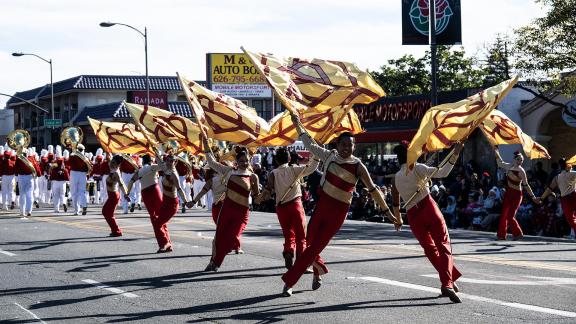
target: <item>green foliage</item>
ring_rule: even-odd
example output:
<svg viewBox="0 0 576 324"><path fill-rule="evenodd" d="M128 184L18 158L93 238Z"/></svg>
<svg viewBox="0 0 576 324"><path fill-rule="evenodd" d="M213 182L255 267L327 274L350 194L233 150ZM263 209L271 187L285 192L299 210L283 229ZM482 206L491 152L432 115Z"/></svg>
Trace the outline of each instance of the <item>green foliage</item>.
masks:
<svg viewBox="0 0 576 324"><path fill-rule="evenodd" d="M530 25L521 27L515 30L515 42L514 46L517 69L522 72L525 77L536 79L552 79L551 85L564 84L563 92L576 93L575 80L560 80L560 72L574 71L576 67L576 0L535 0L547 10L544 17L534 19Z"/></svg>
<svg viewBox="0 0 576 324"><path fill-rule="evenodd" d="M388 96L397 96L415 94L429 93L431 84L430 71L430 58L431 54L428 50L423 57L417 58L412 55L405 55L398 59L391 59L377 71L371 72L372 76L382 87L386 91ZM485 71L477 66L476 60L465 56L465 52L463 48L452 50L450 46L438 46L437 50L438 68L438 91L445 91L456 90L466 88L474 88L483 86L486 75Z"/></svg>

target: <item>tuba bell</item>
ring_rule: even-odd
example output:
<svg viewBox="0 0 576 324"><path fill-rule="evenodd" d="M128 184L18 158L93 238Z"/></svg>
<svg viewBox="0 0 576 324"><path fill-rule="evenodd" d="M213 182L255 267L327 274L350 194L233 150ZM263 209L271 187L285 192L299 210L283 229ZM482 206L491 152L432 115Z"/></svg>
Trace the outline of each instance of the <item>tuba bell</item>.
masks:
<svg viewBox="0 0 576 324"><path fill-rule="evenodd" d="M7 143L9 147L16 151L17 158L31 170L33 175L37 177L36 169L32 163L24 156L23 152L29 145L31 140L29 132L25 130L21 129L17 129L10 132L7 136Z"/></svg>
<svg viewBox="0 0 576 324"><path fill-rule="evenodd" d="M71 148L71 156L73 155L78 157L87 165L88 169L88 173L90 173L92 169L92 164L85 155L77 151L77 146L82 143L83 137L83 131L78 127L74 126L70 126L65 128L62 132L60 137L61 143L65 148Z"/></svg>

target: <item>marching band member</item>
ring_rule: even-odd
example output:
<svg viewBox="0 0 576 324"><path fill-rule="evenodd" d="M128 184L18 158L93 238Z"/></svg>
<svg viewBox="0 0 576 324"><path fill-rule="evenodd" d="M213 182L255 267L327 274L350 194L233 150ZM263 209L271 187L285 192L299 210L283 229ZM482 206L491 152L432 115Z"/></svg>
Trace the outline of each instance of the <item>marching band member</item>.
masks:
<svg viewBox="0 0 576 324"><path fill-rule="evenodd" d="M59 213L60 210L61 205L66 213L67 211L67 206L65 196L66 188L66 184L70 179L68 170L65 168L64 159L62 156L61 148L58 146L56 149L56 153L55 158L53 164L50 168L50 178L53 197L53 204L54 212Z"/></svg>
<svg viewBox="0 0 576 324"><path fill-rule="evenodd" d="M243 231L248 223L249 213L249 200L250 194L255 197L259 195L259 181L257 176L249 170L249 156L246 148L238 148L236 152L236 168L225 165L218 162L213 154L209 149L209 144L203 136L204 146L208 151L205 151L209 167L221 175L225 176L224 181L226 184L226 194L220 210L218 219L217 220L214 246L212 258L205 271L217 271L221 265L226 255L235 248L236 242L239 242Z"/></svg>
<svg viewBox="0 0 576 324"><path fill-rule="evenodd" d="M33 178L33 194L34 206L39 209L40 188L39 184L39 180L43 175L41 171L40 173L36 175L37 176ZM31 155L38 165L39 165L40 160L36 151L36 147L32 147L30 148L31 152Z"/></svg>
<svg viewBox="0 0 576 324"><path fill-rule="evenodd" d="M444 166L440 169L416 162L412 170L407 170L407 142L394 147L394 152L397 156L400 169L395 175L393 183L394 212L396 216L400 217L400 196L407 204L406 209L410 227L412 232L424 250L426 256L439 274L441 285L441 293L455 303L461 303L460 298L455 294L459 291L455 282L461 275L454 265L448 232L443 215L431 196L428 182L430 177L443 178L449 175L463 147L460 143L455 145L454 154ZM410 199L416 193L415 198Z"/></svg>
<svg viewBox="0 0 576 324"><path fill-rule="evenodd" d="M191 198L189 194L187 194L187 188L189 185L189 183L187 183L187 178L189 178L191 172L191 168L190 167L185 161L185 157L181 156L176 160L176 171L178 172L180 185L183 190L185 197L179 199L183 199L190 200ZM186 213L186 208L185 204L182 203L182 213Z"/></svg>
<svg viewBox="0 0 576 324"><path fill-rule="evenodd" d="M77 153L69 155L70 175L70 190L74 212L74 215L86 215L87 213L86 185L87 185L87 173L91 167L88 162L86 162L80 157L76 155L79 154L84 154L84 144L77 144ZM80 208L82 208L82 212L80 212Z"/></svg>
<svg viewBox="0 0 576 324"><path fill-rule="evenodd" d="M15 208L15 198L16 198L14 189L15 185L15 168L16 158L15 154L13 154L11 149L5 144L4 149L2 164L2 196L3 208L6 210Z"/></svg>
<svg viewBox="0 0 576 324"><path fill-rule="evenodd" d="M120 170L123 182L128 183L133 176L136 171L138 167L134 160L131 156L124 156L121 164L120 165ZM129 193L130 200L132 203L130 207L132 213L134 209L133 203L134 204L136 200L136 187L135 185ZM121 199L122 199L123 209L124 214L128 214L129 205L129 201L122 196Z"/></svg>
<svg viewBox="0 0 576 324"><path fill-rule="evenodd" d="M96 152L96 157L95 155L92 171L92 177L96 183L95 194L95 204L99 204L104 200L101 200L102 196L101 193L107 188L104 188L105 183L103 181L103 170L104 158L102 154L103 152L102 148L98 148Z"/></svg>
<svg viewBox="0 0 576 324"><path fill-rule="evenodd" d="M48 154L48 150L43 149L41 152L40 164L40 168L42 173L39 177L38 181L40 190L40 202L45 203L49 203L50 197L48 187L50 171L50 165L51 161L49 159Z"/></svg>
<svg viewBox="0 0 576 324"><path fill-rule="evenodd" d="M122 236L122 232L117 223L114 214L120 200L120 194L118 186L122 192L125 199L129 200L126 188L122 178L118 170L123 160L123 156L115 155L110 162L110 172L106 180L106 189L108 193L108 197L102 208L102 213L111 230L110 237L117 237Z"/></svg>
<svg viewBox="0 0 576 324"><path fill-rule="evenodd" d="M100 166L100 170L99 170L102 176L101 182L100 201L102 203L104 203L107 199L108 198L107 191L105 187L106 184L106 180L110 171L109 163L112 157L112 153L104 153L103 158L102 164Z"/></svg>
<svg viewBox="0 0 576 324"><path fill-rule="evenodd" d="M191 207L191 203L186 200L179 181L177 172L175 168L175 159L173 154L167 154L164 160L164 168L163 166L164 175L162 181L163 192L162 203L158 211L158 216L153 223L155 232L159 234L157 238L160 247L157 253L165 253L173 251L173 246L166 225L176 213L178 209L178 195L181 195L185 204Z"/></svg>
<svg viewBox="0 0 576 324"><path fill-rule="evenodd" d="M283 254L286 269L290 269L293 265L294 257L299 258L302 254L306 245L306 219L301 197L302 195L300 179L312 173L317 169L319 162L317 158L313 157L308 165L303 166L295 165L288 166L291 159L287 148L279 148L276 152L275 157L278 167L271 171L268 176L267 187L269 193L275 192L276 202L276 211L282 230L285 240Z"/></svg>
<svg viewBox="0 0 576 324"><path fill-rule="evenodd" d="M504 197L497 236L497 240L506 240L508 227L510 227L513 236L513 240L518 240L523 238L523 233L521 228L515 217L522 200L522 188L526 189L530 197L535 203L540 204L540 199L536 197L528 183L526 173L522 166L524 159L522 155L519 151L514 152L514 163L507 163L503 161L497 148L495 150L498 167L506 170L507 185Z"/></svg>
<svg viewBox="0 0 576 324"><path fill-rule="evenodd" d="M192 182L193 188L193 195L195 195L199 192L201 191L205 184L205 182L201 175L202 161L201 163L200 157L194 161L193 164L192 172L193 180L192 178L193 184ZM206 204L206 199L205 197L201 197L199 201L197 202L197 206L202 208L207 205Z"/></svg>
<svg viewBox="0 0 576 324"><path fill-rule="evenodd" d="M21 215L25 217L31 215L33 199L33 183L36 176L41 173L40 167L33 156L33 150L27 149L27 158L23 154L17 157L15 165L15 174L17 174Z"/></svg>
<svg viewBox="0 0 576 324"><path fill-rule="evenodd" d="M540 198L542 202L548 195L552 194L557 187L560 191L560 199L562 210L566 220L572 229L572 232L576 231L576 171L572 170L573 165L567 163L566 159L563 158L558 161L561 171L552 181L549 186Z"/></svg>
<svg viewBox="0 0 576 324"><path fill-rule="evenodd" d="M320 158L323 163L324 174L321 182L320 197L308 227L307 246L301 256L297 258L294 265L281 277L285 284L282 294L287 297L292 295L292 288L306 271L309 266L313 266L314 273L312 287L313 291L319 289L322 281L321 276L329 271L319 255L340 228L346 218L357 182L360 178L371 193L375 200L386 214L396 224L397 230L401 225L402 219L395 219L387 205L381 192L374 184L364 164L356 157L352 155L354 150L354 136L349 133L342 133L336 141L337 150L327 150L314 143L312 139L300 122L299 117L293 114L292 120L305 147L314 155Z"/></svg>

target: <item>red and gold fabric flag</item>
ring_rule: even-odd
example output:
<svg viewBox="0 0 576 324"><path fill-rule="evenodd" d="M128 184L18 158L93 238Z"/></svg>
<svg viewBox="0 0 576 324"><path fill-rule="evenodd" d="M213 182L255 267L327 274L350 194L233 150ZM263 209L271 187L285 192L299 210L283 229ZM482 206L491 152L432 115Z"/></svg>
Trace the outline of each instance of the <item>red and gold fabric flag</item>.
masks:
<svg viewBox="0 0 576 324"><path fill-rule="evenodd" d="M134 119L136 124L146 131L151 139L159 143L166 143L170 140L177 140L184 150L193 155L196 155L203 152L203 145L200 139L200 129L197 124L189 119L166 110L150 106L145 106L129 103L125 103L127 109Z"/></svg>
<svg viewBox="0 0 576 324"><path fill-rule="evenodd" d="M104 151L111 153L144 154L154 154L152 147L158 144L149 142L143 132L139 131L134 124L118 122L107 122L101 121L88 117L88 120L94 132Z"/></svg>
<svg viewBox="0 0 576 324"><path fill-rule="evenodd" d="M355 64L345 62L319 59L285 58L278 58L271 54L256 53L242 49L250 58L256 68L261 72L287 109L295 113L301 113L309 109L315 109L320 112L329 110L336 107L344 107L351 106L357 103L368 104L384 96L384 92L367 71L360 70Z"/></svg>
<svg viewBox="0 0 576 324"><path fill-rule="evenodd" d="M337 107L323 112L311 111L304 112L300 117L302 123L308 132L318 143L325 144L329 143L342 133L349 132L353 134L357 134L363 132L357 114L352 110L347 111ZM292 123L289 110L284 112L274 117L270 122L270 129L269 133L261 137L249 146L286 146L292 144L297 138L297 133L294 124Z"/></svg>
<svg viewBox="0 0 576 324"><path fill-rule="evenodd" d="M421 121L420 126L416 134L412 140L408 149L407 164L411 168L417 160L422 154L442 150L451 146L456 142L466 140L471 133L496 107L499 103L507 94L517 81L519 77L516 77L484 90L476 94L458 102L439 105L431 108L427 111Z"/></svg>
<svg viewBox="0 0 576 324"><path fill-rule="evenodd" d="M545 148L536 142L529 136L523 132L517 124L500 111L494 110L487 116L481 124L480 128L490 143L494 146L504 144L521 144L526 155L531 159L536 159L543 158L550 159L550 156Z"/></svg>
<svg viewBox="0 0 576 324"><path fill-rule="evenodd" d="M573 166L576 165L576 155L572 156L574 157L569 158L566 162L568 164Z"/></svg>
<svg viewBox="0 0 576 324"><path fill-rule="evenodd" d="M193 109L199 123L206 127L207 134L210 138L246 145L253 142L259 137L269 133L269 124L257 114L254 108L248 106L241 101L220 93L214 92L201 86L197 83L179 76L183 87L189 102Z"/></svg>

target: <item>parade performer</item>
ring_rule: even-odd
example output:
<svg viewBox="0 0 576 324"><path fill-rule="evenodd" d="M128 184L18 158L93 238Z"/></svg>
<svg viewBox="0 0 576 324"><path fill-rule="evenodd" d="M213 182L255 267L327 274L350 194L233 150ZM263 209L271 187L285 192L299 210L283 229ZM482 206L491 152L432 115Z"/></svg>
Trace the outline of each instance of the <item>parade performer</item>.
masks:
<svg viewBox="0 0 576 324"><path fill-rule="evenodd" d="M162 195L158 181L158 174L162 167L160 158L157 157L158 164L152 165L152 159L150 155L147 154L142 157L142 167L133 175L128 184L127 192L131 192L132 189L135 183L139 181L141 185L141 194L143 202L147 210L157 238L158 243L162 248L162 242L163 232L167 232L166 225L164 224L161 229L154 226L154 223L158 217L159 210L162 204Z"/></svg>
<svg viewBox="0 0 576 324"><path fill-rule="evenodd" d="M100 200L102 203L106 201L108 197L107 195L107 191L105 187L107 177L110 172L110 168L109 163L111 161L112 155L111 153L104 153L103 156L103 160L99 170L102 175L101 183Z"/></svg>
<svg viewBox="0 0 576 324"><path fill-rule="evenodd" d="M291 159L290 154L286 148L279 148L276 152L275 158L278 167L269 173L267 181L267 188L270 193L275 193L276 207L276 211L282 230L285 239L283 253L286 268L289 269L293 266L294 257L299 258L302 254L306 245L306 234L305 230L306 224L305 214L301 199L302 193L300 179L310 174L316 170L320 160L312 156L311 162L306 166L293 165L289 166Z"/></svg>
<svg viewBox="0 0 576 324"><path fill-rule="evenodd" d="M66 213L67 211L67 206L65 198L66 184L70 179L68 170L65 167L60 147L56 147L56 156L55 160L50 167L50 179L51 185L53 197L52 196L54 212L59 213L61 205Z"/></svg>
<svg viewBox="0 0 576 324"><path fill-rule="evenodd" d="M324 172L319 190L320 197L308 227L307 246L301 256L297 258L294 265L281 277L285 284L282 294L287 297L292 295L292 288L311 264L314 271L312 289L316 290L320 288L322 280L321 275L327 273L328 269L319 255L343 224L348 212L357 181L361 179L377 203L388 217L395 223L398 229L403 220L394 218L385 202L382 192L374 184L364 164L356 157L352 155L354 150L354 136L350 133L341 133L336 141L336 150L327 150L314 143L296 115L292 115L292 120L306 149L319 158L323 163Z"/></svg>
<svg viewBox="0 0 576 324"><path fill-rule="evenodd" d="M50 162L48 155L48 150L41 150L40 164L40 168L42 173L39 177L38 181L40 194L39 201L43 203L49 203L50 197L48 186L48 181L50 170Z"/></svg>
<svg viewBox="0 0 576 324"><path fill-rule="evenodd" d="M554 177L549 186L540 198L542 202L548 195L553 194L554 190L558 188L560 191L560 200L563 213L566 220L572 229L572 231L576 231L576 171L572 171L573 165L567 163L566 158L563 158L558 161L561 171L558 175Z"/></svg>
<svg viewBox="0 0 576 324"><path fill-rule="evenodd" d="M229 175L221 175L209 167L206 171L205 185L196 195L192 201L193 205L197 204L204 195L212 194L212 198L210 208L212 218L215 224L217 224L225 196L226 192L226 180ZM241 244L239 238L235 236L232 248L236 254L243 254L244 252L241 248ZM219 154L213 151L216 160L219 160ZM228 161L220 161L220 163L226 164Z"/></svg>
<svg viewBox="0 0 576 324"><path fill-rule="evenodd" d="M513 240L518 240L523 238L523 232L515 216L522 201L522 189L525 188L531 198L535 203L540 204L540 199L536 197L528 183L526 173L522 166L524 159L522 154L518 151L514 152L514 163L507 163L503 161L497 147L495 151L498 166L506 171L506 176L507 182L506 191L504 197L497 235L497 240L506 240L508 227L510 227L513 236Z"/></svg>
<svg viewBox="0 0 576 324"><path fill-rule="evenodd" d="M155 233L158 233L157 239L160 248L157 253L173 252L173 246L170 238L168 229L166 225L176 213L178 209L178 195L184 197L183 201L189 208L193 205L187 201L179 182L178 174L175 168L175 158L173 154L169 154L165 156L163 169L164 173L162 181L162 188L163 192L162 203L158 211L158 216L153 223Z"/></svg>
<svg viewBox="0 0 576 324"><path fill-rule="evenodd" d="M104 161L103 152L102 148L98 148L96 152L96 156L95 156L91 175L94 180L96 184L95 193L95 203L100 205L101 201L102 196L101 193L107 188L104 188L105 183L102 181L103 175L103 167Z"/></svg>
<svg viewBox="0 0 576 324"><path fill-rule="evenodd" d="M181 203L183 199L190 200L191 198L189 194L187 194L187 186L189 186L187 179L190 175L192 167L186 159L184 155L176 157L176 170L179 176L180 186L183 190L185 197L180 197ZM182 203L182 213L186 213L186 204Z"/></svg>
<svg viewBox="0 0 576 324"><path fill-rule="evenodd" d="M10 148L5 144L2 165L2 196L3 208L6 210L15 208L15 193L14 189L15 183L15 172L16 156L12 152Z"/></svg>
<svg viewBox="0 0 576 324"><path fill-rule="evenodd" d="M209 145L206 138L203 136L204 146L209 151L205 151L207 158L208 165L216 172L225 177L223 181L226 185L226 193L216 221L216 231L214 241L213 255L205 271L217 271L221 265L226 255L235 248L236 243L240 241L241 236L248 222L249 216L249 198L251 193L254 197L259 196L259 188L258 177L249 170L249 158L247 149L238 147L236 151L236 168L220 163L217 161L214 155L209 149Z"/></svg>
<svg viewBox="0 0 576 324"><path fill-rule="evenodd" d="M117 237L122 236L122 232L117 223L114 214L120 200L120 193L117 186L119 186L125 199L129 200L129 199L125 185L118 171L119 167L123 160L122 156L116 154L110 162L110 172L106 180L106 189L108 193L108 198L102 208L102 213L111 230L110 237Z"/></svg>
<svg viewBox="0 0 576 324"><path fill-rule="evenodd" d="M86 187L87 183L87 174L91 167L90 162L78 155L84 154L84 145L78 144L76 148L78 150L69 156L70 174L70 193L72 200L72 204L74 211L74 215L86 215L87 213Z"/></svg>
<svg viewBox="0 0 576 324"><path fill-rule="evenodd" d="M36 160L33 156L33 151L29 148L27 151L28 155L26 158L22 153L17 157L15 165L15 175L17 173L19 193L19 202L21 214L23 216L31 216L33 200L33 186L34 178L42 172Z"/></svg>
<svg viewBox="0 0 576 324"><path fill-rule="evenodd" d="M399 209L401 197L406 203L407 216L411 230L423 249L426 256L439 274L441 285L441 293L455 303L460 303L461 299L457 296L458 288L455 282L461 275L454 265L450 240L444 218L439 208L431 196L428 182L433 178L443 178L449 175L463 147L463 144L456 144L453 154L445 165L440 168L432 167L417 162L412 169L407 169L407 142L394 147L394 152L397 156L400 169L395 175L393 185L394 214L399 217L400 213Z"/></svg>
<svg viewBox="0 0 576 324"><path fill-rule="evenodd" d="M206 183L202 177L201 170L202 167L201 162L199 157L197 160L193 162L192 172L193 180L192 178L193 184L192 182L193 188L193 195L196 196L198 192L200 192ZM206 205L206 201L205 197L201 197L197 202L197 207L199 207L204 208Z"/></svg>
<svg viewBox="0 0 576 324"><path fill-rule="evenodd" d="M139 168L134 159L130 156L122 154L123 160L120 166L120 170L122 178L124 183L128 183L135 173ZM129 204L128 200L123 197L122 196L122 205L124 214L128 214ZM134 204L136 200L136 187L135 185L129 193L130 201ZM131 212L135 211L134 210L134 206L130 205Z"/></svg>

